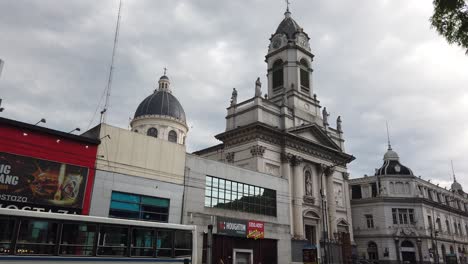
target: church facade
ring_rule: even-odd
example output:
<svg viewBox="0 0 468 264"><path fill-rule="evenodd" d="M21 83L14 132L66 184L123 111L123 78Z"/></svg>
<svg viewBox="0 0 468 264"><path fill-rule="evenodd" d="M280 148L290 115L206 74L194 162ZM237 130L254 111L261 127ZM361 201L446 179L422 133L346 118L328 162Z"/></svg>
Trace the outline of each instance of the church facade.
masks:
<svg viewBox="0 0 468 264"><path fill-rule="evenodd" d="M352 243L353 231L351 217L347 165L355 158L344 150L344 135L341 124L341 118L337 117L336 126L332 127L329 120L329 113L320 103L312 85L313 61L314 56L310 47L309 36L292 17L288 9L283 19L272 36L266 56L267 70L267 93L262 96L262 85L259 78L255 83L255 87L252 91L253 97L243 102L237 102L237 90L233 90L230 105L227 109L226 122L226 130L215 137L223 143L195 152L199 156L270 175L286 180L288 187L287 193L281 194L287 196L290 224L292 262L301 262L303 248L320 248L321 241L326 243L331 242L342 243L349 246L349 252L345 258L350 257L350 243ZM332 248L322 248L322 255L330 255Z"/></svg>

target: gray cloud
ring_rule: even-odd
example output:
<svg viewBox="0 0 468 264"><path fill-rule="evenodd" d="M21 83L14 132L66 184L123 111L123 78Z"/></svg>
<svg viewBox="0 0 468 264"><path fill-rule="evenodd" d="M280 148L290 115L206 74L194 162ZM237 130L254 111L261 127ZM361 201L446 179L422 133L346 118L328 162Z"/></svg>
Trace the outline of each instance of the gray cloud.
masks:
<svg viewBox="0 0 468 264"><path fill-rule="evenodd" d="M468 93L466 89L468 61L462 49L449 45L428 26L432 8L430 1L390 1L386 0L342 1L316 1L296 0L291 5L293 16L309 35L314 55L314 92L335 118L339 115L343 116L347 151L358 158L349 167L354 178L371 173L381 165L386 146L385 121L389 121L393 148L400 154L402 162L424 178L446 184L451 181L450 160L454 160L458 180L467 187L468 166L464 153L468 148ZM224 120L232 88L236 86L241 100L250 98L254 92L254 81L259 75L266 84L264 58L270 37L283 17L284 3L265 0L247 1L124 1L108 119L108 123L126 128L139 102L152 92L163 67L168 67L175 94L184 106L191 127L187 149L191 151L218 143L212 136L225 130ZM6 62L0 81L1 95L5 109L2 116L28 122L34 122L46 116L48 127L63 130L88 127L107 81L118 1L65 1L49 0L45 1L0 1L1 58ZM95 116L93 126L99 117Z"/></svg>

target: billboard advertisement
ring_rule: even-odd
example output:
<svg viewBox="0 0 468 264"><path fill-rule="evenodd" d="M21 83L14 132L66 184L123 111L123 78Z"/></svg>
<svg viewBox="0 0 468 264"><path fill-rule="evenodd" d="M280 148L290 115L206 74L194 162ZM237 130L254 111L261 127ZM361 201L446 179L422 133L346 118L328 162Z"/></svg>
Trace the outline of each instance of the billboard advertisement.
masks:
<svg viewBox="0 0 468 264"><path fill-rule="evenodd" d="M0 152L0 208L9 208L67 213L81 213L89 170L88 168L74 165L18 155L2 152Z"/></svg>
<svg viewBox="0 0 468 264"><path fill-rule="evenodd" d="M227 218L218 217L217 233L231 236L246 237L247 224L247 220L241 220L237 219Z"/></svg>
<svg viewBox="0 0 468 264"><path fill-rule="evenodd" d="M263 239L264 237L264 222L258 221L249 220L248 222L247 237L248 238L259 239Z"/></svg>
<svg viewBox="0 0 468 264"><path fill-rule="evenodd" d="M217 219L217 233L220 234L231 236L241 237L245 238L262 239L264 238L264 222L252 220L245 220L229 218L219 217Z"/></svg>

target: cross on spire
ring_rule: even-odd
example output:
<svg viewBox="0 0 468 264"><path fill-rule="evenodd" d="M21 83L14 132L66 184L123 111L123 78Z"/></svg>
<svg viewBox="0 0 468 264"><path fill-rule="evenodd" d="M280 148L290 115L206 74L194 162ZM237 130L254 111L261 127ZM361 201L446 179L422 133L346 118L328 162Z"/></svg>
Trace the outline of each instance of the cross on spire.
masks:
<svg viewBox="0 0 468 264"><path fill-rule="evenodd" d="M167 68L166 67L162 68L164 69L164 75L166 75Z"/></svg>
<svg viewBox="0 0 468 264"><path fill-rule="evenodd" d="M285 0L287 7L286 12L289 12L289 7L290 3L289 0Z"/></svg>

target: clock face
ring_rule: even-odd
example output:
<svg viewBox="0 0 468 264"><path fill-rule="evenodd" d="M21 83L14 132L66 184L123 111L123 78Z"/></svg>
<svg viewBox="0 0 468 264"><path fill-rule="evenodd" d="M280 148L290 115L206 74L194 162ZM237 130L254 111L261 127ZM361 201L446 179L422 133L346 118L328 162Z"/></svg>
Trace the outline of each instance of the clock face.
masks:
<svg viewBox="0 0 468 264"><path fill-rule="evenodd" d="M297 41L299 45L307 49L309 48L309 46L308 39L306 37L302 36L301 35L298 39L298 41Z"/></svg>
<svg viewBox="0 0 468 264"><path fill-rule="evenodd" d="M275 37L272 41L272 47L275 49L279 48L281 46L282 42L281 38L279 37Z"/></svg>

